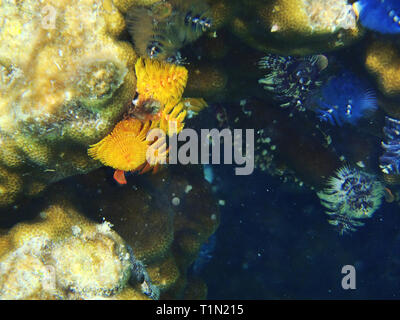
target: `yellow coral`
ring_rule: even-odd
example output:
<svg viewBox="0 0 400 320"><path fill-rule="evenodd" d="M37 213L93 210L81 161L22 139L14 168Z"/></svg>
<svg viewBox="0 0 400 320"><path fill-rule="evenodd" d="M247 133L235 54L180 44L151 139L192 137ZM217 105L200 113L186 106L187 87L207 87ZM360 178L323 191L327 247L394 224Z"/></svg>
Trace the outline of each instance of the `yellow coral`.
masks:
<svg viewBox="0 0 400 320"><path fill-rule="evenodd" d="M191 64L189 71L189 77L187 87L187 94L193 96L210 97L215 96L222 93L225 89L228 81L226 73L224 70L222 70L216 66L211 65L208 63L199 65Z"/></svg>
<svg viewBox="0 0 400 320"><path fill-rule="evenodd" d="M328 34L337 32L341 30L357 30L357 25L356 14L346 0L275 0L271 7L259 6L265 9L260 11L260 15L269 27L273 28L271 32L290 31L300 33L304 36L309 36L313 34Z"/></svg>
<svg viewBox="0 0 400 320"><path fill-rule="evenodd" d="M377 79L377 81L382 92L386 95L396 95L400 94L400 50L393 44L389 42L379 41L375 41L368 47L366 55L366 61L365 63L367 68Z"/></svg>
<svg viewBox="0 0 400 320"><path fill-rule="evenodd" d="M9 171L4 168L0 167L0 206L4 206L11 205L17 198L18 191L20 191L23 187L23 183L21 178L16 172Z"/></svg>
<svg viewBox="0 0 400 320"><path fill-rule="evenodd" d="M161 104L166 105L171 100L179 101L181 97L187 82L188 74L186 68L172 64L144 58L139 58L135 65L135 68L137 80L137 91L139 94L140 101L145 101L149 99L153 99L160 102Z"/></svg>
<svg viewBox="0 0 400 320"><path fill-rule="evenodd" d="M79 226L74 226L72 230L74 236L66 238L65 240L54 244L49 261L54 267L55 274L57 275L59 285L65 288L69 288L76 294L84 297L109 296L118 292L126 285L130 275L130 267L129 254L123 240L110 230L102 231L101 229L109 229L108 225L104 224L99 226L94 230L86 231L78 230Z"/></svg>
<svg viewBox="0 0 400 320"><path fill-rule="evenodd" d="M121 12L126 13L128 9L132 6L147 6L155 3L161 0L113 0L114 5L118 8Z"/></svg>
<svg viewBox="0 0 400 320"><path fill-rule="evenodd" d="M107 188L107 196L100 200L94 207L103 207L102 215L108 219L115 226L113 227L132 247L136 258L147 264L155 262L167 254L173 241L174 235L173 218L169 212L163 208L157 208L152 200L142 187L132 192L128 189L118 190ZM159 179L158 174L150 176L150 179Z"/></svg>
<svg viewBox="0 0 400 320"><path fill-rule="evenodd" d="M226 24L231 17L232 16L233 6L231 1L227 0L216 1L212 0L208 0L207 2L208 2L210 6L211 16L213 17L212 26L213 29L218 29Z"/></svg>
<svg viewBox="0 0 400 320"><path fill-rule="evenodd" d="M169 254L168 256L160 260L153 264L149 264L147 268L149 275L152 280L153 284L157 286L160 290L164 290L171 287L176 282L180 275L179 269L172 254Z"/></svg>
<svg viewBox="0 0 400 320"><path fill-rule="evenodd" d="M304 55L313 54L317 52L336 49L351 43L362 35L357 26L357 20L354 12L346 0L282 0L258 1L240 0L237 5L235 18L231 22L232 31L245 42L252 47L265 52L275 52L283 54ZM261 30L255 33L254 30Z"/></svg>
<svg viewBox="0 0 400 320"><path fill-rule="evenodd" d="M1 147L0 168L7 172L0 178L0 190L9 190L0 193L0 206L10 205L20 196L37 194L39 189L61 179L74 175L88 172L100 166L100 162L92 160L86 153L88 145L95 143L108 134L120 119L136 88L136 79L134 67L137 57L131 45L125 41L120 41L119 36L126 26L121 13L111 0L100 1L94 0L68 0L64 1L48 0L40 1L26 0L24 1L1 1L0 6L0 21L5 21L0 30L0 143ZM16 174L18 181L13 188L9 188L7 175L14 178ZM131 5L136 1L117 1Z"/></svg>
<svg viewBox="0 0 400 320"><path fill-rule="evenodd" d="M122 291L127 285L131 270L131 264L130 255L124 241L113 231L107 223L96 225L80 215L71 203L62 199L58 199L46 207L36 221L29 223L21 223L15 226L6 234L0 235L0 299L88 299L109 297Z"/></svg>
<svg viewBox="0 0 400 320"><path fill-rule="evenodd" d="M135 183L137 190L129 188L117 189L106 186L102 187L102 194L93 200L92 212L101 212L101 216L114 225L113 229L132 247L135 257L144 262L152 281L161 291L161 298L181 298L186 286L187 271L191 263L195 260L202 243L207 240L217 227L219 223L218 207L212 196L210 185L203 180L201 170L194 167L186 166L173 173L168 168L157 174L137 179ZM96 173L96 178L92 183L96 185L103 180L102 173ZM171 202L174 197L180 198L181 203L178 207ZM92 193L93 185L89 184L86 191Z"/></svg>
<svg viewBox="0 0 400 320"><path fill-rule="evenodd" d="M16 224L8 231L0 229L0 298L7 299L149 299L142 293L150 287L161 292L161 298L182 298L188 289L187 270L195 258L201 245L215 230L219 222L218 210L209 185L203 179L199 179L203 172L196 167L191 168L186 167L177 174L171 175L168 169L159 174L137 181L137 191L130 188L117 189L103 182L107 170L98 170L92 174L79 176L74 179L81 187L78 192L75 188L69 189L68 184L59 183L51 186L39 208L28 206L30 213L36 215L35 220ZM180 206L175 206L171 201L171 197L179 197L182 201ZM148 274L145 286L135 278L141 279L144 273ZM97 221L105 220L111 222L98 224L87 218L84 213ZM101 193L93 194L93 187L101 185ZM26 211L27 207L16 210L16 214ZM153 197L154 190L163 197ZM133 271L132 277L128 283L128 278ZM203 284L201 292L206 292ZM192 188L188 192L188 184ZM144 268L140 271L139 264Z"/></svg>

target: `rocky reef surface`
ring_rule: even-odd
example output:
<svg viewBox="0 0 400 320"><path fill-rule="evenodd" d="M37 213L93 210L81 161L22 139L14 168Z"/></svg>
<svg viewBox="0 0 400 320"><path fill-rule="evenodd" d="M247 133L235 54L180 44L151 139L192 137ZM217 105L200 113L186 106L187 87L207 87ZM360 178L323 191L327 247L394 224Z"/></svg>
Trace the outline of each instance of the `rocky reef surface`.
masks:
<svg viewBox="0 0 400 320"><path fill-rule="evenodd" d="M149 126L159 120L159 127L168 129L167 119L178 119L182 127L255 128L255 165L257 174L278 177L298 190L331 191L361 199L350 203L345 207L357 206L357 219L368 211L368 219L377 210L384 194L388 202L398 203L400 176L385 162L386 172L379 169L380 142L384 139L390 140L390 162L398 163L396 131L383 130L385 116L400 118L400 43L397 35L383 36L359 19L360 13L345 0L204 0L199 7L191 0L184 3L178 0L68 0L64 1L0 0L0 299L122 299L207 298L207 288L203 281L192 276L189 270L207 240L219 226L219 211L214 189L205 181L202 169L196 166L162 166L160 173L129 176L127 186L116 185L109 170L98 159L117 159L111 151L127 156L132 153L120 153L116 141L134 141L129 139L115 139L105 148L98 142L117 131L122 121L132 121L144 142L143 122ZM178 26L176 55L156 64L153 59L165 40L143 26L140 46L149 57L139 57L129 27L129 11L138 8L168 26L179 17L186 18ZM332 193L328 195L336 225L343 234L359 224L339 209ZM360 181L331 180L346 167L353 176L366 175L369 185L380 187L366 194ZM207 7L207 17L191 17L192 8ZM281 92L295 105L302 96L301 108L279 102ZM329 84L336 77L351 85L332 88ZM197 33L191 44L178 37L190 34L190 28ZM271 72L266 74L259 64L267 55ZM88 149L97 144L98 149L94 158L88 155ZM326 120L337 114L345 125ZM142 60L142 80L134 67ZM136 169L136 167L115 167L116 171ZM193 118L208 103L210 107L197 117Z"/></svg>
<svg viewBox="0 0 400 320"><path fill-rule="evenodd" d="M195 260L202 244L214 233L219 224L219 211L207 182L202 180L202 171L194 167L184 170L176 173L166 169L150 178L143 176L136 181L134 187L121 190L112 186L105 170L99 169L88 175L69 179L67 184L57 183L50 187L43 197L22 206L14 212L14 217L3 221L0 238L0 299L156 299L177 298L206 299L207 291L203 281L188 274L188 268ZM82 196L87 199L83 204Z"/></svg>

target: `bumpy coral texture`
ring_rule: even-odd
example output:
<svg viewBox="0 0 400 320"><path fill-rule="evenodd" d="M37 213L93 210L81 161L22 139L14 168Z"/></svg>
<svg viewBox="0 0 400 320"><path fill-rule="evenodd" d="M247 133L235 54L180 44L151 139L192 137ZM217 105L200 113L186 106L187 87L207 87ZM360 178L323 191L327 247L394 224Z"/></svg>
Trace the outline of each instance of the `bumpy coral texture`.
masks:
<svg viewBox="0 0 400 320"><path fill-rule="evenodd" d="M385 41L373 41L367 49L365 64L370 73L374 75L382 93L388 96L398 96L400 93L400 50L392 43Z"/></svg>
<svg viewBox="0 0 400 320"><path fill-rule="evenodd" d="M238 14L231 22L233 32L251 46L264 51L304 55L314 53L321 50L325 51L340 48L352 42L361 35L357 27L356 15L346 0L275 0L273 1L252 1L248 5L248 1L239 1L243 10L238 6Z"/></svg>
<svg viewBox="0 0 400 320"><path fill-rule="evenodd" d="M32 196L40 192L52 183L72 175L88 172L98 167L99 163L89 158L86 153L87 146L109 133L124 111L125 105L135 90L136 80L133 68L136 56L130 45L116 39L126 27L123 17L111 0L99 1L92 0L44 1L7 1L0 2L0 97L0 206L10 205L22 194Z"/></svg>
<svg viewBox="0 0 400 320"><path fill-rule="evenodd" d="M215 231L219 224L219 211L209 185L203 178L202 171L187 167L173 170L169 167L153 175L140 175L135 177L135 191L130 188L117 189L108 187L102 177L103 168L98 172L97 177L82 179L88 181L84 185L88 192L88 208L85 212L90 212L100 221L104 218L114 225L113 229L131 246L136 257L145 264L153 284L158 287L161 293L160 299L169 299L183 298L185 293L189 286L190 277L187 273L189 266L195 261L201 246ZM100 188L101 194L94 197L92 188ZM174 198L179 198L179 204L173 203Z"/></svg>
<svg viewBox="0 0 400 320"><path fill-rule="evenodd" d="M96 224L83 217L71 202L59 198L48 204L35 221L18 224L6 234L0 237L0 299L93 299L116 298L121 293L128 294L123 290L128 288L128 280L131 274L131 256L125 243L110 227L109 223ZM131 298L146 298L139 291Z"/></svg>
<svg viewBox="0 0 400 320"><path fill-rule="evenodd" d="M29 205L28 209L37 214L33 221L17 223L7 231L0 230L0 298L7 299L140 299L157 298L160 292L160 299L173 298L205 298L206 290L203 283L192 280L187 271L196 258L202 245L215 231L219 223L219 212L209 186L202 178L202 171L186 168L177 173L164 170L156 175L141 175L136 179L135 188L116 188L105 182L107 170L101 169L85 176L75 177L75 184L80 186L79 192L61 182L50 187L46 193L46 201L39 208ZM144 282L137 269L145 267L150 282ZM172 202L173 198L180 198L179 204ZM99 193L92 193L95 188ZM61 191L69 196L61 195Z"/></svg>

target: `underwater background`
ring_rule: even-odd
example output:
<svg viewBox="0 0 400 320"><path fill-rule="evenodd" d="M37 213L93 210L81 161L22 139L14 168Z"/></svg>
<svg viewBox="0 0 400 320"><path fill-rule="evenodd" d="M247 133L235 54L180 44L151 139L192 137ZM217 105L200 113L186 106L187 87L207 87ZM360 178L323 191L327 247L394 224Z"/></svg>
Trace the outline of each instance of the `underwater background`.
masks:
<svg viewBox="0 0 400 320"><path fill-rule="evenodd" d="M400 286L400 213L400 5L397 0L74 0L62 1L0 0L0 299L297 299L398 299ZM244 165L223 155L224 147L232 149L255 168L247 175L238 175L236 169ZM204 146L220 146L221 157L219 163L201 161L193 155L202 152ZM344 290L342 267L354 265L356 288ZM228 135L219 141L210 132L202 142L199 133L205 129L223 131ZM242 141L234 141L234 130L243 130ZM189 132L200 138L188 148ZM244 130L253 129L254 148ZM173 163L175 149L178 154L177 164Z"/></svg>
<svg viewBox="0 0 400 320"><path fill-rule="evenodd" d="M322 215L318 200L313 193L303 193L283 187L278 179L268 179L253 176L239 179L245 190L256 184L257 190L250 192L241 192L222 209L221 225L216 234L217 244L213 254L213 258L200 273L208 284L208 299L398 299L399 282L398 277L398 264L399 238L397 209L389 205L382 208L376 215L373 223L358 231L356 236L338 238L337 234L326 226L326 221ZM341 272L343 266L349 264L355 266L357 273L357 290L343 290L341 283L344 276ZM227 181L237 181L237 176L225 175ZM227 187L226 194L232 194ZM231 215L223 214L229 211Z"/></svg>

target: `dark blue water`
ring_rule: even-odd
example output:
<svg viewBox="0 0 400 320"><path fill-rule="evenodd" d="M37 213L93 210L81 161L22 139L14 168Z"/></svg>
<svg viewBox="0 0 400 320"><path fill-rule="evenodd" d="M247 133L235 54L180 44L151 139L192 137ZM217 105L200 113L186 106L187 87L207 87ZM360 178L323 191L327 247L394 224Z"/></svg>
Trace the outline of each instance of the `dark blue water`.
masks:
<svg viewBox="0 0 400 320"><path fill-rule="evenodd" d="M221 209L221 224L216 234L217 243L211 260L203 269L201 273L209 287L208 298L213 299L303 299L382 298L390 299L399 297L400 235L398 228L400 221L400 213L397 205L384 203L379 211L358 231L349 235L340 236L326 221L326 216L315 193L304 188L297 190L283 184L279 180L258 172L252 175L243 177L235 176L232 169L226 166L214 166L214 172L219 179L219 197L227 202ZM342 277L341 270L344 265L354 265L356 270L356 290L344 290L341 285Z"/></svg>

